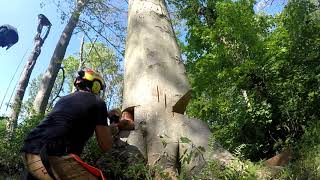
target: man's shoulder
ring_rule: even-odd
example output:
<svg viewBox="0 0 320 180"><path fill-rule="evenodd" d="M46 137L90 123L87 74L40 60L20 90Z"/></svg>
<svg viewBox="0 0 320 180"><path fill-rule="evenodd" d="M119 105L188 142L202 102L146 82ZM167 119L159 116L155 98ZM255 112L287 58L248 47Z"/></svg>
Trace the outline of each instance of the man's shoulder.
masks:
<svg viewBox="0 0 320 180"><path fill-rule="evenodd" d="M84 91L77 91L75 92L74 92L68 95L64 96L66 98L93 98L94 96L92 93Z"/></svg>
<svg viewBox="0 0 320 180"><path fill-rule="evenodd" d="M76 92L75 92L71 94L70 93L70 97L81 98L91 99L91 100L96 102L100 104L101 103L105 103L103 99L101 97L94 94L90 92L82 91L78 91Z"/></svg>
<svg viewBox="0 0 320 180"><path fill-rule="evenodd" d="M105 106L105 102L100 96L96 96L96 99L97 103L101 104L101 105Z"/></svg>

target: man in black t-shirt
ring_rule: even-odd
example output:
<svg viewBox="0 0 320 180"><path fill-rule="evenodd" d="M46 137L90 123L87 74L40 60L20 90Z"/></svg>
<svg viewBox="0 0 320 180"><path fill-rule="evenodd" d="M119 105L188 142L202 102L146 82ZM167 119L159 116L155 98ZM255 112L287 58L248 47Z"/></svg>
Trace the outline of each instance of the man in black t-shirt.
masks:
<svg viewBox="0 0 320 180"><path fill-rule="evenodd" d="M112 148L112 136L110 128L107 125L107 111L105 102L98 96L100 92L105 87L104 82L101 76L93 70L87 69L80 72L74 83L77 89L77 91L60 99L56 104L53 109L37 127L31 131L25 140L22 149L25 164L28 171L32 176L38 179L98 179L98 175L103 178L101 171L84 163L79 157L87 141L95 132L99 146L103 152Z"/></svg>

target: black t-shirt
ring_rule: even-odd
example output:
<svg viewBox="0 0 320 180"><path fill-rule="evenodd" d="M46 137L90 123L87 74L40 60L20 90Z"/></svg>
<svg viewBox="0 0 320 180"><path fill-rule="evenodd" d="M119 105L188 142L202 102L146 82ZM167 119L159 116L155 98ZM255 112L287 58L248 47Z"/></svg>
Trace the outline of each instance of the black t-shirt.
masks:
<svg viewBox="0 0 320 180"><path fill-rule="evenodd" d="M81 154L86 142L93 134L96 125L107 125L107 110L105 102L99 97L89 92L76 92L61 98L56 104L53 109L39 125L34 129L30 133L25 139L22 151L28 153L39 154L42 147L47 144L56 151L65 151L67 153ZM58 153L62 152L55 152Z"/></svg>

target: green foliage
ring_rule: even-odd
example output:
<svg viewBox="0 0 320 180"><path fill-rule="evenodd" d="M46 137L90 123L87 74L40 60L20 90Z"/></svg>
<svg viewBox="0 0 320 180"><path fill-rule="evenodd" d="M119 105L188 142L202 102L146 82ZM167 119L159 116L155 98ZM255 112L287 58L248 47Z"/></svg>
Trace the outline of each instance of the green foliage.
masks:
<svg viewBox="0 0 320 180"><path fill-rule="evenodd" d="M29 118L36 115L36 113L33 108L33 103L38 92L40 88L40 86L41 80L43 75L41 74L39 75L31 81L28 87L28 99L24 101L23 101L21 110L20 115L19 114L20 119L24 119ZM45 111L49 112L52 108L55 102L53 102L54 98L57 100L57 96L63 94L65 90L62 87L61 92L59 91L61 87L62 85L63 87L63 74L61 70L60 70L57 77L56 82L53 86L51 93L49 97L49 101L48 103L47 110Z"/></svg>
<svg viewBox="0 0 320 180"><path fill-rule="evenodd" d="M1 143L0 150L0 174L15 175L20 174L23 170L23 165L20 150L22 146L25 137L31 130L33 128L40 122L41 118L42 117L32 117L28 119L27 119L16 128L14 136L10 139L6 139L6 131L5 127L6 119L1 119L0 122L0 145Z"/></svg>
<svg viewBox="0 0 320 180"><path fill-rule="evenodd" d="M84 53L88 56L84 57L88 60L85 64L86 67L94 69L98 71L102 74L104 79L106 83L105 98L108 103L107 105L109 109L113 109L110 107L120 107L122 100L122 88L123 76L120 70L120 65L118 60L114 52L108 47L101 43L95 43L92 51L90 54L89 52L92 45L90 44L86 44Z"/></svg>
<svg viewBox="0 0 320 180"><path fill-rule="evenodd" d="M258 14L253 10L255 0L214 0L210 1L194 0L170 0L177 9L179 17L184 20L187 27L186 45L181 44L184 55L187 59L186 67L193 90L193 99L187 111L188 115L196 117L208 122L215 138L225 147L241 158L257 161L270 157L277 151L287 146L294 147L294 158L292 163L279 174L279 179L301 179L310 178L319 179L320 154L320 125L319 121L320 79L320 15L319 8L310 0L290 0L282 13L273 17L262 13ZM92 44L86 44L84 50L84 57L87 61L85 66L96 69L103 73L107 83L106 97L108 101L117 104L121 103L122 76L115 53L101 43L95 43L95 49L91 51ZM32 118L25 119L18 127L15 135L9 142L5 137L5 119L0 119L0 173L15 174L21 171L23 166L21 159L17 158L24 138L31 129L38 124L41 118L33 117L32 113L25 115ZM104 170L111 177L119 177L135 179L152 179L157 172L164 180L168 177L159 167L149 167L143 162L128 167L119 160L110 158ZM240 162L236 162L227 167L221 165L216 162L209 162L202 173L202 177L207 178L214 176L219 179L256 179L257 170L261 166L246 162L242 165L243 171L236 170ZM185 151L180 159L182 166L179 178L184 179L183 164L188 164L195 158L200 157L205 150L201 147L194 147L192 143L188 138L182 137L179 142L187 144L194 148L189 151ZM66 79L65 92L71 92L74 77L79 66L78 57L69 57L63 61L66 72ZM112 17L113 22L107 23L100 22L111 18L111 14L106 14L108 18L100 18L107 9L103 9L99 5L99 1L93 1L85 11L98 20L99 24L119 24L111 27L120 30L122 26ZM88 143L82 156L89 164L95 164L102 155L93 137ZM34 96L38 89L39 82L35 79L32 83L30 99L25 104L26 112L30 113ZM86 31L90 25L88 20L84 19L79 27ZM102 9L98 15L90 12L90 8L94 10ZM163 147L168 146L167 142L163 140ZM103 32L104 25L99 32ZM115 93L117 98L112 99Z"/></svg>
<svg viewBox="0 0 320 180"><path fill-rule="evenodd" d="M180 170L178 179L186 179L187 175L186 174L185 166L189 164L194 160L200 157L206 162L202 170L199 175L191 178L196 179L212 179L213 177L217 179L242 179L244 180L251 179L253 180L258 178L257 174L262 171L266 169L263 165L259 164L254 164L248 161L244 161L240 162L239 160L235 159L233 161L223 165L213 160L208 161L204 158L203 154L205 150L202 146L196 147L192 141L185 137L181 137L179 143L186 144L190 146L189 148L184 151L180 157L179 161L181 165L181 169ZM265 178L268 178L268 175L265 175Z"/></svg>
<svg viewBox="0 0 320 180"><path fill-rule="evenodd" d="M31 81L28 88L28 99L24 101L23 101L21 110L20 115L20 117L29 117L36 113L34 112L33 107L33 102L40 88L40 84L42 76L43 75L39 75L39 76L32 80ZM54 86L56 86L55 84Z"/></svg>
<svg viewBox="0 0 320 180"><path fill-rule="evenodd" d="M6 120L1 118L0 123L0 167L0 174L4 173L9 175L16 174L22 171L23 167L22 160L20 157L20 150L24 139L28 133L39 123L42 118L34 116L33 106L33 102L40 85L41 75L31 82L29 89L29 97L23 104L23 113L21 113L21 118L22 122L17 127L14 137L9 140L5 139L6 135ZM113 52L101 43L95 43L95 49L90 53L88 52L92 45L91 44L85 45L84 52L84 57L86 60L85 67L96 69L102 73L107 83L107 102L115 106L121 102L121 98L120 93L122 85L122 77L118 62ZM65 94L67 92L71 92L76 73L79 67L79 60L75 57L69 57L64 61L63 61L65 69L65 79L61 95ZM96 162L102 155L94 137L88 142L83 153L84 160L94 165ZM62 72L60 71L49 100L50 104L54 103L53 100L59 92L58 91L62 82ZM52 109L52 105L49 105L48 110Z"/></svg>
<svg viewBox="0 0 320 180"><path fill-rule="evenodd" d="M213 174L215 178L220 179L229 180L227 179L247 180L253 180L257 179L257 169L261 167L259 165L255 165L250 162L244 162L243 167L241 172L237 171L235 167L240 166L240 163L236 161L232 164L229 166L222 166L222 165L217 163L217 162L212 161L207 163L207 165L203 170L201 176L205 179L210 179Z"/></svg>
<svg viewBox="0 0 320 180"><path fill-rule="evenodd" d="M152 180L153 178L153 172L152 168L149 167L144 164L146 163L140 162L142 163L138 163L133 166L131 166L127 169L126 169L124 173L125 177L127 177L131 179L138 180L136 179L141 179Z"/></svg>
<svg viewBox="0 0 320 180"><path fill-rule="evenodd" d="M195 146L191 140L186 137L181 137L179 143L184 144L188 144L189 146L189 148L186 148L182 154L179 159L179 161L181 165L181 169L182 169L180 174L183 174L183 170L185 165L188 164L190 164L191 160L199 157L203 160L205 161L203 154L205 152L205 148L201 146Z"/></svg>
<svg viewBox="0 0 320 180"><path fill-rule="evenodd" d="M304 134L298 144L295 146L294 151L295 151L292 163L282 171L283 172L279 175L279 179L320 179L320 170L319 172L320 164L320 122L315 122L309 125L309 128L306 129Z"/></svg>
<svg viewBox="0 0 320 180"><path fill-rule="evenodd" d="M296 142L301 136L310 123L319 120L319 104L320 66L319 62L320 52L320 23L317 19L318 8L308 0L299 1L295 0L290 0L282 13L274 17L262 13L258 14L253 10L255 0L241 0L237 1L227 0L203 1L189 0L187 1L172 1L180 11L180 17L185 20L188 30L186 38L187 45L181 48L187 58L186 67L193 90L193 98L187 110L187 114L208 122L216 140L232 152L239 152L243 157L256 161L270 157L277 151Z"/></svg>
<svg viewBox="0 0 320 180"><path fill-rule="evenodd" d="M92 136L88 141L85 147L81 156L82 159L86 162L90 164L95 164L96 162L103 154L100 149L97 143L95 136Z"/></svg>
<svg viewBox="0 0 320 180"><path fill-rule="evenodd" d="M93 44L89 43L84 45L83 58L84 62L82 67L78 66L80 61L78 57L70 56L63 61L63 64L65 68L66 75L65 86L66 86L65 91L71 93L73 89L74 78L76 78L79 68L90 68L95 70L101 73L106 83L105 98L108 104L108 109L112 109L112 107L116 107L120 106L122 100L122 96L121 92L122 88L123 77L121 72L119 63L115 54L112 50L102 43L95 43Z"/></svg>
<svg viewBox="0 0 320 180"><path fill-rule="evenodd" d="M65 58L63 62L63 64L65 71L65 84L64 91L67 93L71 93L74 87L73 85L76 77L79 66L79 59L73 56L68 56L70 57Z"/></svg>
<svg viewBox="0 0 320 180"><path fill-rule="evenodd" d="M85 67L94 69L102 73L106 83L106 87L105 98L109 109L120 106L122 99L122 93L121 95L122 87L123 77L120 71L119 63L113 52L102 43L95 43L93 49L91 43L84 45L83 57L85 61L84 66ZM57 95L62 96L71 93L74 89L73 85L79 68L79 57L69 56L63 61L63 65L65 72L65 78L63 83L63 87L61 92L59 92L62 82L63 78L63 74L61 70L59 72L55 83L49 98L49 104L47 108L47 113L51 110L54 104L53 100L55 97L58 101ZM32 80L29 86L28 90L29 94L28 99L23 102L22 107L22 113L20 113L20 117L24 118L34 116L33 103L39 89L42 76L41 73L39 76Z"/></svg>
<svg viewBox="0 0 320 180"><path fill-rule="evenodd" d="M104 154L100 157L100 158L96 163L99 168L106 174L107 179L132 179L136 180L141 179L152 180L155 175L156 172L165 178L165 174L161 168L157 167L151 167L147 165L144 161L137 161L134 163L130 164L130 165L125 162L128 160L123 160L119 155L127 153L126 150L122 149L122 151L118 152L120 151L113 149L116 151Z"/></svg>

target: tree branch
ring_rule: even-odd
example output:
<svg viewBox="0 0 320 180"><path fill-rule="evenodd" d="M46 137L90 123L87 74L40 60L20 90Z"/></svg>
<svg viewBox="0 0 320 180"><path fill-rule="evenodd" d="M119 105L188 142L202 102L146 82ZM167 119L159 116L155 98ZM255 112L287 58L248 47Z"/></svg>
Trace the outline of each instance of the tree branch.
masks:
<svg viewBox="0 0 320 180"><path fill-rule="evenodd" d="M91 54L92 50L94 47L97 40L97 36L92 43L92 45L88 53L88 56Z"/></svg>
<svg viewBox="0 0 320 180"><path fill-rule="evenodd" d="M88 10L97 18L97 19L100 23L105 25L107 23L103 22L102 22L101 18L99 18L97 14L91 9ZM108 26L103 26L105 27L111 31L117 38L121 39L120 35L117 34L113 29Z"/></svg>
<svg viewBox="0 0 320 180"><path fill-rule="evenodd" d="M113 44L109 39L108 41L108 38L103 35L101 35L103 34L94 28L96 27L94 27L89 23L85 21L81 20L79 20L87 25L99 35L109 43L123 58L123 55L121 51L119 50L117 46ZM83 29L82 26L81 29Z"/></svg>
<svg viewBox="0 0 320 180"><path fill-rule="evenodd" d="M81 40L80 49L80 55L79 62L80 60L79 65L78 71L79 69L80 71L84 63L83 57L83 53L84 41L84 35Z"/></svg>
<svg viewBox="0 0 320 180"><path fill-rule="evenodd" d="M93 41L86 31L80 26L80 27L83 31L85 35L89 40L92 44L93 42ZM101 67L102 65L101 60L102 58L95 46L92 46L93 50L94 49L98 56L100 61Z"/></svg>
<svg viewBox="0 0 320 180"><path fill-rule="evenodd" d="M102 34L100 31L96 30L96 28L86 21L84 20L79 19L79 21L87 25L92 29L99 35L104 39L123 57L124 57L122 52L118 49L118 47L109 40L103 35ZM58 4L56 4L53 0L53 2L60 11L65 15L67 15L67 13L62 10ZM97 15L90 9L88 9L92 12L90 13L93 13L100 23L104 24L106 23L103 23ZM110 27L106 26L103 27L106 27L112 32L119 38L121 39ZM81 28L83 32L85 31L83 27L77 26ZM88 0L86 2L87 4Z"/></svg>

